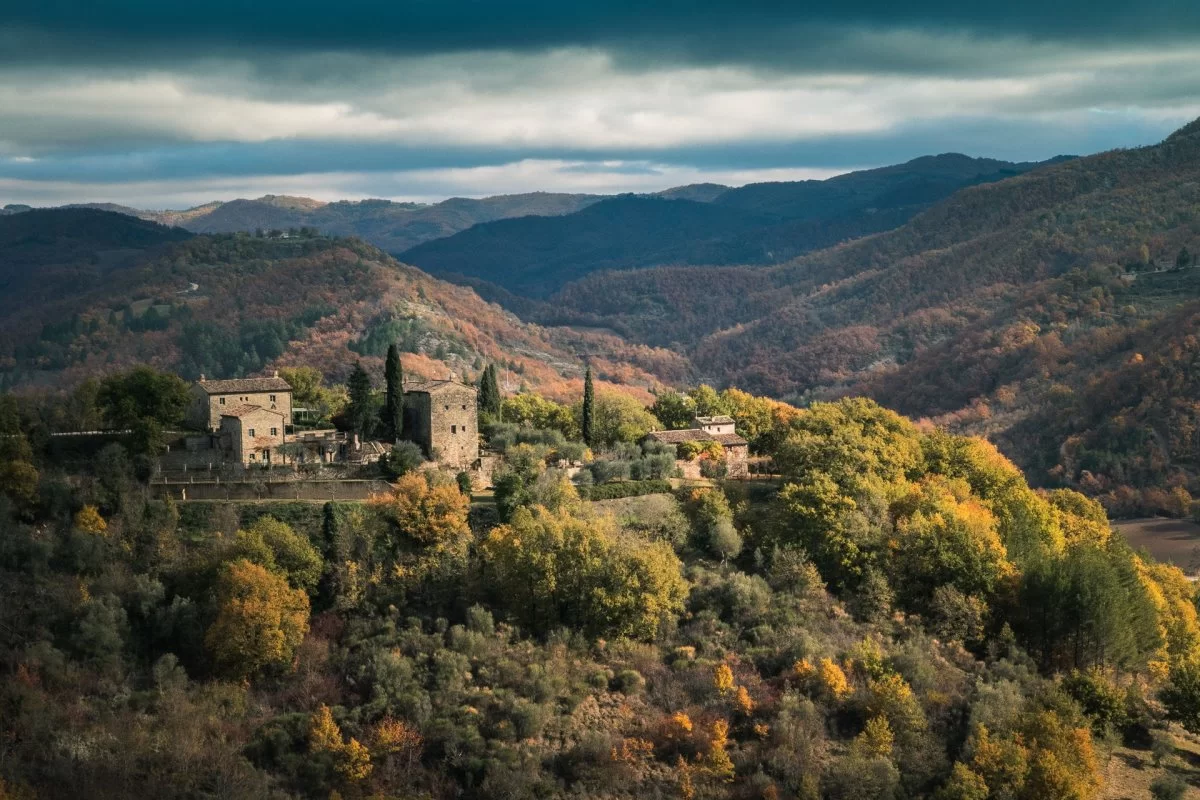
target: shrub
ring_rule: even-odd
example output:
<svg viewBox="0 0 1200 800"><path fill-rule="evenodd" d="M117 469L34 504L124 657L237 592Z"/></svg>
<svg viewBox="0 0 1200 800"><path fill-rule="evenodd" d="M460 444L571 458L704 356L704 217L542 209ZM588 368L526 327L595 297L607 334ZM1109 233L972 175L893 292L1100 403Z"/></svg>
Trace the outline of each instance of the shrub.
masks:
<svg viewBox="0 0 1200 800"><path fill-rule="evenodd" d="M668 493L672 490L669 482L664 480L648 480L646 481L626 481L614 483L577 487L581 498L589 500L607 500L651 494Z"/></svg>
<svg viewBox="0 0 1200 800"><path fill-rule="evenodd" d="M1182 800L1187 791L1188 784L1175 774L1169 773L1156 778L1150 785L1150 793L1153 800Z"/></svg>

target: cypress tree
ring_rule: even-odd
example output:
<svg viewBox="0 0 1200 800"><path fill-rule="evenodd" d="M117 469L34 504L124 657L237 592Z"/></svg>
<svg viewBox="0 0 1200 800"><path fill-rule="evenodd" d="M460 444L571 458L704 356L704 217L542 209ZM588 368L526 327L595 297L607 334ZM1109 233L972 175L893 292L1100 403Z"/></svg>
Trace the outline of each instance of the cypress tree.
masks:
<svg viewBox="0 0 1200 800"><path fill-rule="evenodd" d="M498 385L496 366L490 363L484 370L480 378L479 387L478 403L480 412L489 414L498 419L501 409L501 397Z"/></svg>
<svg viewBox="0 0 1200 800"><path fill-rule="evenodd" d="M592 371L590 366L586 369L585 376L581 420L581 430L584 441L589 445L593 444L595 400Z"/></svg>
<svg viewBox="0 0 1200 800"><path fill-rule="evenodd" d="M349 401L347 411L347 417L353 430L361 437L365 438L370 431L372 411L370 378L362 366L357 360L347 382Z"/></svg>
<svg viewBox="0 0 1200 800"><path fill-rule="evenodd" d="M383 410L383 420L385 435L394 442L399 440L403 433L403 408L404 404L403 387L403 372L397 345L393 343L388 347L385 365L385 375L386 387L385 406Z"/></svg>

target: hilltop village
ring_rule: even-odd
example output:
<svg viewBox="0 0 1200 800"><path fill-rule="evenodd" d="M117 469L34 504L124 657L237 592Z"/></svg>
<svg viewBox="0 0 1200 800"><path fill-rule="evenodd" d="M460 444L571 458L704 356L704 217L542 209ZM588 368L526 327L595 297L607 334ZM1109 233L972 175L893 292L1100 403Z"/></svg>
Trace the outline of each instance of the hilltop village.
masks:
<svg viewBox="0 0 1200 800"><path fill-rule="evenodd" d="M585 371L566 403L530 392L502 393L491 364L468 380L449 374L409 381L394 345L377 376L356 363L342 386L311 367L282 366L256 378L182 377L141 366L81 385L69 393L0 395L0 670L0 797L32 797L30 787L61 787L45 796L124 797L95 788L120 785L151 797L456 798L592 797L1011 800L1105 800L1108 786L1186 787L1184 755L1200 744L1200 627L1195 586L1181 568L1129 548L1097 501L1066 488L1036 489L991 443L915 423L862 397L798 407L730 388L693 387L645 396Z"/></svg>

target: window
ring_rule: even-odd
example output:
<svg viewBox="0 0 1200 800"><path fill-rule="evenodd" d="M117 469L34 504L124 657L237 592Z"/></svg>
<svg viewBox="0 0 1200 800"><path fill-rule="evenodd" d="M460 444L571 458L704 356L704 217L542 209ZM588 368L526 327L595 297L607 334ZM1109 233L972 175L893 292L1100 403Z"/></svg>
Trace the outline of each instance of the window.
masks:
<svg viewBox="0 0 1200 800"><path fill-rule="evenodd" d="M225 405L226 401L224 397L220 397L218 403L219 401L219 405Z"/></svg>
<svg viewBox="0 0 1200 800"><path fill-rule="evenodd" d="M467 410L467 405L463 404L465 405L462 405L462 410Z"/></svg>
<svg viewBox="0 0 1200 800"><path fill-rule="evenodd" d="M255 461L255 455L253 452L249 453L248 460L251 461Z"/></svg>
<svg viewBox="0 0 1200 800"><path fill-rule="evenodd" d="M249 429L248 432L248 436L252 439L255 435L255 429Z"/></svg>
<svg viewBox="0 0 1200 800"><path fill-rule="evenodd" d="M451 429L451 433L453 434L457 433L457 426L452 424Z"/></svg>
<svg viewBox="0 0 1200 800"><path fill-rule="evenodd" d="M276 402L276 395L272 394L270 395L269 396L269 400L272 404Z"/></svg>
<svg viewBox="0 0 1200 800"><path fill-rule="evenodd" d="M450 406L449 405L445 405L444 408L444 410L448 411L450 408Z"/></svg>
<svg viewBox="0 0 1200 800"><path fill-rule="evenodd" d="M270 434L272 437L277 436L277 428L273 427L270 430Z"/></svg>

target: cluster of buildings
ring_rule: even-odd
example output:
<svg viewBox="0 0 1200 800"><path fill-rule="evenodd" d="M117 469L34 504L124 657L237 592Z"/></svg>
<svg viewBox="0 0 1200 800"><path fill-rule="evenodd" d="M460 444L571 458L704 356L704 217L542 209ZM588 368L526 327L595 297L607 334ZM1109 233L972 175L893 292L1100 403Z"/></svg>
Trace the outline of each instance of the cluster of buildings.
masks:
<svg viewBox="0 0 1200 800"><path fill-rule="evenodd" d="M377 460L387 449L381 442L361 441L354 434L333 430L296 430L293 425L293 389L277 372L270 377L223 380L208 380L202 375L192 388L193 400L189 416L192 427L206 432L202 437L193 437L188 446L192 450L217 451L222 461L249 467L302 463L340 464L362 464ZM405 384L405 437L419 445L427 458L457 470L472 470L480 460L476 388L451 380Z"/></svg>
<svg viewBox="0 0 1200 800"><path fill-rule="evenodd" d="M188 450L247 468L294 464L363 464L378 460L388 446L377 441L362 441L354 434L331 429L297 430L293 424L293 389L277 372L269 377L209 381L202 375L192 388L193 401L189 420L193 428L206 432L188 440ZM476 388L452 379L404 384L404 437L418 445L429 460L458 471L478 469L481 465ZM748 475L748 442L735 432L735 421L729 416L696 417L690 429L649 432L647 440L678 446L687 443L718 442L726 477L742 478ZM702 478L702 458L678 458L676 464L685 478Z"/></svg>

